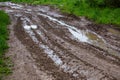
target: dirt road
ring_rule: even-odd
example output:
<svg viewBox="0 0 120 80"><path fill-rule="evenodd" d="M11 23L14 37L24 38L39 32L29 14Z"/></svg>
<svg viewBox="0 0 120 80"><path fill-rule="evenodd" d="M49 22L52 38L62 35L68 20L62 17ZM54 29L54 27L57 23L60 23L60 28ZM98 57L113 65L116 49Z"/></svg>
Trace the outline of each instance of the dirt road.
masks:
<svg viewBox="0 0 120 80"><path fill-rule="evenodd" d="M90 21L89 21L83 17L78 17L71 15L61 13L59 10L53 7L49 6L40 6L20 5L8 2L5 3L0 3L0 9L5 11L10 15L11 19L11 24L9 28L10 30L10 42L9 40L10 47L9 52L6 54L11 57L14 63L13 74L8 77L8 80L120 80L120 29L112 26L110 25L97 25Z"/></svg>

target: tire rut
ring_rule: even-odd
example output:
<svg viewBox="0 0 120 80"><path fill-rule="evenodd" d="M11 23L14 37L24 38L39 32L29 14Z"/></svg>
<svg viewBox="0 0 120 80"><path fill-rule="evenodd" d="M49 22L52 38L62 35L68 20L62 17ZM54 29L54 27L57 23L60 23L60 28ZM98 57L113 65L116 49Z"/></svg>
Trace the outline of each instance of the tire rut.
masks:
<svg viewBox="0 0 120 80"><path fill-rule="evenodd" d="M109 36L108 39L103 36L103 34L101 34L96 31L90 27L87 26L94 24L90 22L83 18L76 18L75 16L71 16L63 14L62 14L56 9L52 8L48 6L40 6L20 5L8 2L6 2L1 8L1 9L6 11L11 17L12 18L12 22L15 22L14 28L14 32L17 37L21 42L23 44L24 44L30 53L32 57L35 61L36 66L40 69L38 70L46 73L46 75L50 75L55 78L51 78L51 80L119 80L120 78L120 73L119 68L120 70L120 65L119 59L120 61L119 54L119 37L115 36L111 34L111 36L115 39L112 41ZM114 56L112 52L116 52ZM93 39L93 38L97 38L97 40ZM108 44L107 41L111 41ZM40 76L40 74L37 75ZM91 37L92 34L92 38Z"/></svg>

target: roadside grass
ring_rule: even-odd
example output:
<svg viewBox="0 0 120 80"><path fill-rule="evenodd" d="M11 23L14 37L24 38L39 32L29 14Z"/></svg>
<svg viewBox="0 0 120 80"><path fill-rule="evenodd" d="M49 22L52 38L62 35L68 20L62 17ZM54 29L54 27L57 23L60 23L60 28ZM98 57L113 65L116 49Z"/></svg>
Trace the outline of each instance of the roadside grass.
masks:
<svg viewBox="0 0 120 80"><path fill-rule="evenodd" d="M16 2L20 3L18 2L22 3L20 2L33 4L36 5L43 4L47 5L45 4L49 5L47 4L52 5L56 5L58 7L64 12L72 14L79 16L85 16L90 19L94 21L99 24L112 24L120 26L120 8L111 8L105 7L101 8L97 7L91 7L88 5L89 4L84 1L86 0L81 0L81 3L80 0L13 0L11 1Z"/></svg>
<svg viewBox="0 0 120 80"><path fill-rule="evenodd" d="M78 16L87 16L85 17L89 18L97 23L102 24L112 24L120 26L120 13L119 15L120 11L120 8L118 9L102 8L104 9L98 8L91 8L83 9L77 8L79 9L72 9L74 10L73 13L74 14Z"/></svg>
<svg viewBox="0 0 120 80"><path fill-rule="evenodd" d="M7 26L10 22L9 17L6 13L3 12L5 11L0 11L0 80L2 80L2 77L9 74L10 72L11 74L11 71L8 67L9 62L9 58L6 58L5 55L6 50L9 48L7 43L8 37L8 33Z"/></svg>

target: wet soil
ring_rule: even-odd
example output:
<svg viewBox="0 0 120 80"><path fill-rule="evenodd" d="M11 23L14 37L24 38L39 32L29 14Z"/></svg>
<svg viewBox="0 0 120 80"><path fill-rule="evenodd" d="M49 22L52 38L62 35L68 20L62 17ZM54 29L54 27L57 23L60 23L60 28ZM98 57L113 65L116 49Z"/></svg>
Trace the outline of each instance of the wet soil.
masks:
<svg viewBox="0 0 120 80"><path fill-rule="evenodd" d="M97 25L83 17L77 17L73 15L69 14L64 14L59 11L59 9L48 6L40 6L24 5L20 5L8 2L4 3L0 3L0 9L5 11L9 14L11 18L10 33L10 42L9 40L10 47L9 52L6 54L11 57L14 63L13 72L6 80L119 80L120 78L120 29L118 28L113 27L110 25Z"/></svg>

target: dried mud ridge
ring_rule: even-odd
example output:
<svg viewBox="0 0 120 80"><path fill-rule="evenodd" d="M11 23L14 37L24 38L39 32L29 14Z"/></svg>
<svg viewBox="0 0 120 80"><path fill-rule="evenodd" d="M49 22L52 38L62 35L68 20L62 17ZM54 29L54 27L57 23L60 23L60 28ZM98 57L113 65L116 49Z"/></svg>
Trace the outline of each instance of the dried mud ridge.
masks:
<svg viewBox="0 0 120 80"><path fill-rule="evenodd" d="M15 35L27 49L35 60L36 66L40 68L38 69L47 73L47 75L51 75L54 79L50 79L53 80L120 80L120 29L115 29L111 26L101 25L96 25L93 23L87 20L83 17L77 17L70 15L62 14L58 9L48 6L38 6L20 5L8 2L4 3L0 3L0 9L4 10L10 15L12 22L14 25L12 26L14 30ZM34 80L38 80L40 79L36 79Z"/></svg>

